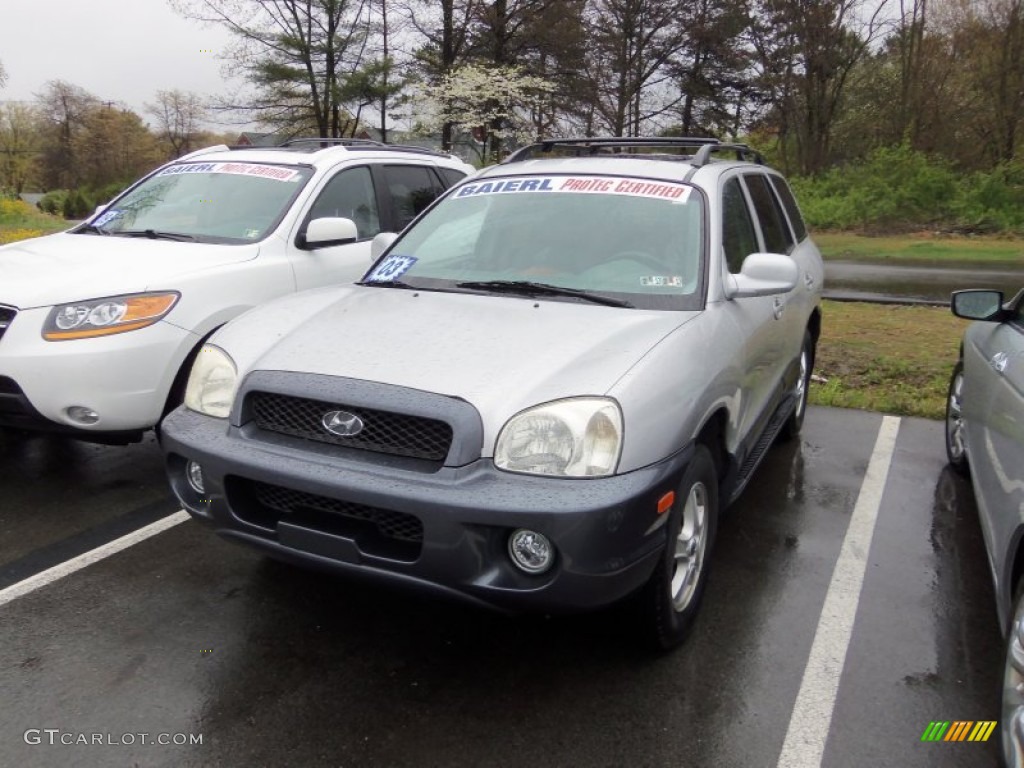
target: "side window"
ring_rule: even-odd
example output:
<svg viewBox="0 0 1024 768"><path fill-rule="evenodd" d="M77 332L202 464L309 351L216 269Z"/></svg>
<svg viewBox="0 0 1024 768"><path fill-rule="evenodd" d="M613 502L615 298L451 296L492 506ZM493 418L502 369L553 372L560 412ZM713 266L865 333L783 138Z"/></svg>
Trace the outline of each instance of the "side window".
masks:
<svg viewBox="0 0 1024 768"><path fill-rule="evenodd" d="M370 171L364 166L343 171L332 178L317 198L308 217L310 220L323 217L340 217L352 219L356 223L359 239L371 238L380 232L378 208Z"/></svg>
<svg viewBox="0 0 1024 768"><path fill-rule="evenodd" d="M766 251L772 253L787 254L791 252L795 244L794 240L782 213L780 205L771 190L767 178L762 174L749 174L744 176L756 213L761 225L761 229L765 244Z"/></svg>
<svg viewBox="0 0 1024 768"><path fill-rule="evenodd" d="M807 229L794 196L787 182L780 177L774 175L770 177L775 190L782 202L796 235L797 242L802 241L807 235Z"/></svg>
<svg viewBox="0 0 1024 768"><path fill-rule="evenodd" d="M446 188L451 187L466 177L466 174L458 170L442 167L436 169L440 174L444 182Z"/></svg>
<svg viewBox="0 0 1024 768"><path fill-rule="evenodd" d="M722 226L723 247L727 264L730 272L739 273L744 259L749 255L759 250L755 232L749 209L738 179L732 178L727 181L723 189Z"/></svg>
<svg viewBox="0 0 1024 768"><path fill-rule="evenodd" d="M395 225L398 231L403 229L436 198L440 191L430 169L422 166L392 166L383 166L384 175L391 197L396 218Z"/></svg>

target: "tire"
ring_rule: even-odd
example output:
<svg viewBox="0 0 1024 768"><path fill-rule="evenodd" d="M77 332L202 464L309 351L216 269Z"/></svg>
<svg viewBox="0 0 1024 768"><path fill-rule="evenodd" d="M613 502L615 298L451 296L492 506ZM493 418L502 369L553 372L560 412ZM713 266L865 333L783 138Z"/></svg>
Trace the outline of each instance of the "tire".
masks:
<svg viewBox="0 0 1024 768"><path fill-rule="evenodd" d="M813 338L809 331L805 331L803 343L799 359L799 375L793 393L797 399L796 407L780 431L780 437L784 440L790 440L794 438L800 433L806 412L810 381L815 355L815 348Z"/></svg>
<svg viewBox="0 0 1024 768"><path fill-rule="evenodd" d="M946 401L945 440L946 451L949 464L956 472L966 476L969 472L968 458L964 438L962 406L963 363L961 359L955 366L951 375Z"/></svg>
<svg viewBox="0 0 1024 768"><path fill-rule="evenodd" d="M668 514L665 549L651 577L638 596L642 621L651 644L657 649L669 650L684 642L691 628L703 595L717 525L718 509L718 479L712 455L706 446L698 445L694 456L676 493L676 498Z"/></svg>
<svg viewBox="0 0 1024 768"><path fill-rule="evenodd" d="M1024 582L1017 586L1010 629L1006 639L1002 697L1002 707L1000 724L1003 757L1006 768L1024 768L1024 692L1024 621Z"/></svg>

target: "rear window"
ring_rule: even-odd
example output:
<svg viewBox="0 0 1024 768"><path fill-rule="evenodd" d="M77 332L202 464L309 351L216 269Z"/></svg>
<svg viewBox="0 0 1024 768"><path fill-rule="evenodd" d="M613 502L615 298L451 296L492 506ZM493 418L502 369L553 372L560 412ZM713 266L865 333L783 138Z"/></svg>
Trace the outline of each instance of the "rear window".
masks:
<svg viewBox="0 0 1024 768"><path fill-rule="evenodd" d="M793 250L795 242L783 215L780 204L772 192L766 177L762 174L749 174L744 176L757 216L760 222L762 234L764 238L766 251L771 253L788 254Z"/></svg>
<svg viewBox="0 0 1024 768"><path fill-rule="evenodd" d="M397 218L395 225L398 230L403 229L439 195L442 190L430 169L424 166L400 165L388 165L383 168L385 180L390 193Z"/></svg>
<svg viewBox="0 0 1024 768"><path fill-rule="evenodd" d="M770 176L773 185L789 217L790 222L796 235L797 243L807 237L807 229L794 196L787 182L779 176Z"/></svg>
<svg viewBox="0 0 1024 768"><path fill-rule="evenodd" d="M444 181L446 188L457 184L465 178L466 174L457 170L443 167L439 167L438 170Z"/></svg>

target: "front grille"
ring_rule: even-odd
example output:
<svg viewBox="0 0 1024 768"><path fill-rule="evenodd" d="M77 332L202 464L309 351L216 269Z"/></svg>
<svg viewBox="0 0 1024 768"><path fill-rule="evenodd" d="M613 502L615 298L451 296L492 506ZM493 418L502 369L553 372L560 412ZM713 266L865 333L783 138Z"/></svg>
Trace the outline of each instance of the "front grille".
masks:
<svg viewBox="0 0 1024 768"><path fill-rule="evenodd" d="M17 311L11 308L4 307L0 307L0 337L1 339L12 322L17 313Z"/></svg>
<svg viewBox="0 0 1024 768"><path fill-rule="evenodd" d="M236 515L244 521L266 528L274 529L279 522L288 522L308 528L353 539L363 553L413 562L419 555L423 539L423 522L414 515L340 500L237 477L228 477L226 483L229 501Z"/></svg>
<svg viewBox="0 0 1024 768"><path fill-rule="evenodd" d="M314 441L398 456L442 462L447 456L452 442L452 428L448 423L434 419L265 392L255 392L250 395L255 422L259 429ZM329 433L322 423L325 414L336 410L341 410L357 416L363 423L363 430L354 436L344 437Z"/></svg>

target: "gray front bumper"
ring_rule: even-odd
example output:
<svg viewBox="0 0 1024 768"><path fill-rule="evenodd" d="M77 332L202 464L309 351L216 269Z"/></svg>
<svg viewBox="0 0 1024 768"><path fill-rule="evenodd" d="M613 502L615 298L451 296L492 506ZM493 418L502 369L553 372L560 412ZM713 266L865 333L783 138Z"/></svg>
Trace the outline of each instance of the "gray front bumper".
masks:
<svg viewBox="0 0 1024 768"><path fill-rule="evenodd" d="M162 423L162 441L172 488L187 511L214 526L219 534L291 562L408 586L506 610L575 611L611 604L637 589L648 579L664 546L664 517L656 513L658 499L677 488L692 452L689 448L655 465L623 475L596 479L559 479L518 475L497 470L488 458L428 473L339 455L330 447L281 436L267 436L180 408ZM253 517L246 494L238 491L254 482L416 517L422 522L422 543L412 558L364 550L357 539L283 516L274 524ZM527 575L513 565L506 550L509 533L522 527L546 534L558 550L555 566L542 575ZM201 497L187 482L184 471L187 460L200 463L206 492Z"/></svg>

